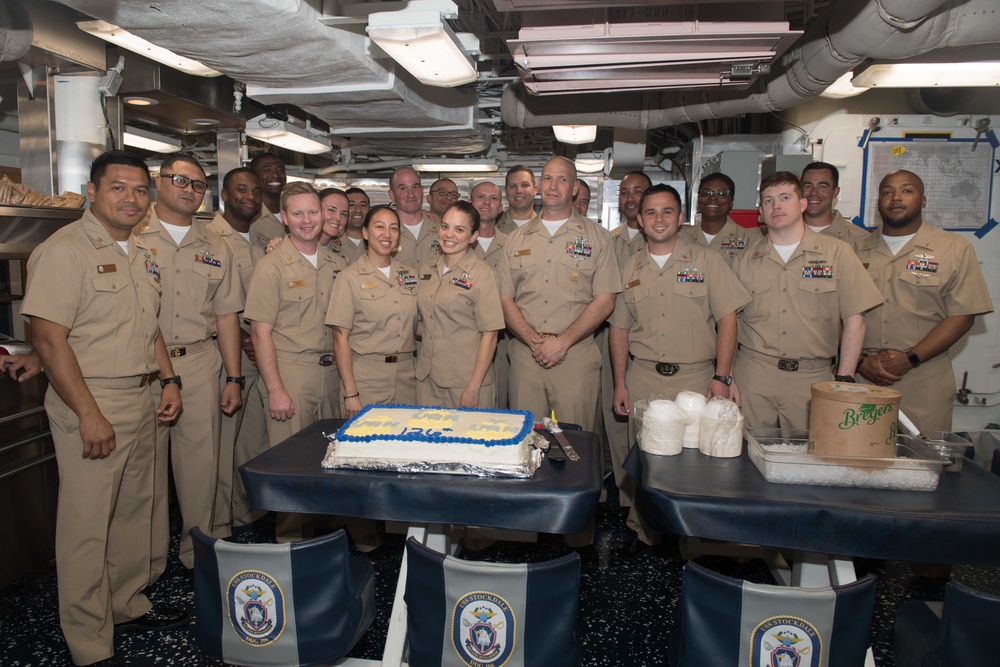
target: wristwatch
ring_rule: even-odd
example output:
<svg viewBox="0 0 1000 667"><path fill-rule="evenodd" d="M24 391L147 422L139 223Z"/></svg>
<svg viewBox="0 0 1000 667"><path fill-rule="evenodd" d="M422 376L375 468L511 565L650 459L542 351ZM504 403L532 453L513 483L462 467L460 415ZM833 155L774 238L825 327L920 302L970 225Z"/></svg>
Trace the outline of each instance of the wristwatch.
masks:
<svg viewBox="0 0 1000 667"><path fill-rule="evenodd" d="M837 374L839 375L835 375L835 381L839 382L850 383L855 383L854 376L850 375L841 375Z"/></svg>
<svg viewBox="0 0 1000 667"><path fill-rule="evenodd" d="M921 360L917 354L911 348L905 351L906 356L909 362L913 368L917 367L921 364Z"/></svg>
<svg viewBox="0 0 1000 667"><path fill-rule="evenodd" d="M228 383L234 383L239 384L241 388L244 388L246 380L245 376L227 376L226 381Z"/></svg>
<svg viewBox="0 0 1000 667"><path fill-rule="evenodd" d="M728 386L732 384L733 380L732 376L724 376L716 374L712 376L712 379L720 382Z"/></svg>
<svg viewBox="0 0 1000 667"><path fill-rule="evenodd" d="M179 390L182 389L182 384L180 375L175 375L175 376L163 379L160 380L161 389L165 388L169 384L176 384Z"/></svg>

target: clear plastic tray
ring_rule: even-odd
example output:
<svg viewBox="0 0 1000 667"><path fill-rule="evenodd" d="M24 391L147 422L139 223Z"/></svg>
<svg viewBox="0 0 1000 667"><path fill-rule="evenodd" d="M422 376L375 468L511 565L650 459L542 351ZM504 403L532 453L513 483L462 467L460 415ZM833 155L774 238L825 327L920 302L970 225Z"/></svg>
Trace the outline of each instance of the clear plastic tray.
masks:
<svg viewBox="0 0 1000 667"><path fill-rule="evenodd" d="M744 429L749 457L768 482L790 484L804 484L921 491L932 491L937 488L941 471L948 463L920 441L901 436L896 439L896 458L879 458L808 454L808 433L803 431L772 429Z"/></svg>

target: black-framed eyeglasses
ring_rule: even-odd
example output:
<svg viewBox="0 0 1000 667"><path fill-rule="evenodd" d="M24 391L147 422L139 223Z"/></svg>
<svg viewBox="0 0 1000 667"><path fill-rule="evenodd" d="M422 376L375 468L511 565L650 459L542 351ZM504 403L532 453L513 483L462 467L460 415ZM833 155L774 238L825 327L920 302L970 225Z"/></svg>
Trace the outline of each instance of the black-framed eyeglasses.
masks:
<svg viewBox="0 0 1000 667"><path fill-rule="evenodd" d="M459 199L460 193L456 191L443 189L430 190L430 194L437 194L448 198L455 199Z"/></svg>
<svg viewBox="0 0 1000 667"><path fill-rule="evenodd" d="M728 198L732 193L727 189L700 189L698 192L698 196L704 198L709 198L714 196L721 198Z"/></svg>
<svg viewBox="0 0 1000 667"><path fill-rule="evenodd" d="M193 180L180 174L160 174L160 178L169 178L172 184L180 189L184 189L190 185L192 190L196 193L201 194L205 193L208 188L207 182Z"/></svg>

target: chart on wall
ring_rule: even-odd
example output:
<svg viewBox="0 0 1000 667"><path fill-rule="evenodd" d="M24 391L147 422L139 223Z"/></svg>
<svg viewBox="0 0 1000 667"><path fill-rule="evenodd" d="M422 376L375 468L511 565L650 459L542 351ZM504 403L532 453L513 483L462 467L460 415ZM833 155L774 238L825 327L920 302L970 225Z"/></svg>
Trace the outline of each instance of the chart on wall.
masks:
<svg viewBox="0 0 1000 667"><path fill-rule="evenodd" d="M981 139L973 152L973 140L911 137L890 139L872 138L866 147L864 162L865 167L863 201L864 222L869 228L880 224L877 208L879 183L886 174L901 169L916 173L924 182L927 205L924 211L924 219L940 229L976 231L987 225L990 215L991 188L997 142L991 131Z"/></svg>

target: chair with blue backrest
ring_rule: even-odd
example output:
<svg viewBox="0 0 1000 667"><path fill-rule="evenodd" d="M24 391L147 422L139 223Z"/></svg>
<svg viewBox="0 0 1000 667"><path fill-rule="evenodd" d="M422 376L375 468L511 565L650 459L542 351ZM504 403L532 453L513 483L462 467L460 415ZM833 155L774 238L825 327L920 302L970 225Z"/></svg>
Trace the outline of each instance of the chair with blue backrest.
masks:
<svg viewBox="0 0 1000 667"><path fill-rule="evenodd" d="M944 602L915 601L904 603L897 613L894 629L894 652L897 667L996 667L1000 662L1000 652L995 644L1000 628L1000 597L975 590L958 582L952 581L947 585Z"/></svg>
<svg viewBox="0 0 1000 667"><path fill-rule="evenodd" d="M869 643L876 579L870 574L855 582L836 587L808 588L756 584L724 576L689 561L684 568L679 621L671 633L669 664L673 667L744 665L772 665L776 667L794 667L803 663L805 657L811 667L859 667L864 664Z"/></svg>
<svg viewBox="0 0 1000 667"><path fill-rule="evenodd" d="M343 530L312 540L289 544L240 544L208 537L193 527L195 604L197 616L195 634L198 645L204 652L229 664L285 667L329 662L347 654L372 623L375 615L373 567L366 558L349 554L347 537Z"/></svg>
<svg viewBox="0 0 1000 667"><path fill-rule="evenodd" d="M506 564L463 560L441 554L410 538L406 545L407 578L405 596L408 612L409 666L420 667L483 664L510 667L576 667L581 659L575 635L575 625L579 593L580 560L576 553L539 564Z"/></svg>

